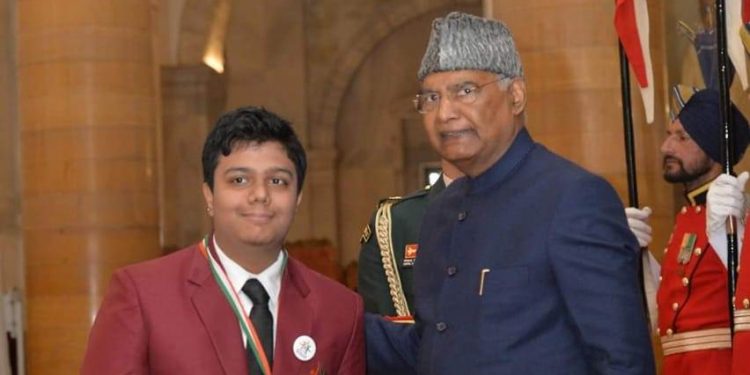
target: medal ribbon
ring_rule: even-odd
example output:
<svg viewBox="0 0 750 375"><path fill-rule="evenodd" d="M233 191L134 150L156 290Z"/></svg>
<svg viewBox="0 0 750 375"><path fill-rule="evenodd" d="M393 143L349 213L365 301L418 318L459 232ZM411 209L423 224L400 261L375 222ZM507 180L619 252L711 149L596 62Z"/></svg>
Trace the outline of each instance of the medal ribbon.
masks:
<svg viewBox="0 0 750 375"><path fill-rule="evenodd" d="M272 375L271 368L256 330L249 318L248 314L243 307L237 294L223 267L215 257L212 246L211 235L205 237L199 244L199 250L203 256L207 258L212 274L222 293L229 303L239 323L242 330L248 339L247 344L252 351L264 375Z"/></svg>

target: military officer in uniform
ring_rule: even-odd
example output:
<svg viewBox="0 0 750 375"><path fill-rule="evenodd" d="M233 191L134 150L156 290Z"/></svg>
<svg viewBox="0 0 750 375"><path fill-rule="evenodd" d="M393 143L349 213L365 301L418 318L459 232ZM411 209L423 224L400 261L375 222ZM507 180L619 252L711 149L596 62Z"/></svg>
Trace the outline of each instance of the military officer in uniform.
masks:
<svg viewBox="0 0 750 375"><path fill-rule="evenodd" d="M750 375L750 270L750 252L746 251L739 254L738 280L735 292L734 303L735 310L734 315L733 361L732 368L732 375ZM740 244L747 244L750 240L750 230L745 224L744 239ZM745 217L744 223L746 224L748 217ZM744 187L744 182L740 185Z"/></svg>
<svg viewBox="0 0 750 375"><path fill-rule="evenodd" d="M730 374L732 356L727 295L726 236L723 227L718 231L711 229L711 222L718 221L705 211L709 185L721 186L724 180L716 178L721 174L719 95L715 90L705 89L694 93L667 128L667 136L661 147L665 181L684 184L687 204L677 215L673 232L664 251L657 295L659 335L664 355L663 375L697 375ZM734 164L741 159L750 138L747 121L736 108L731 107L734 119L735 151L732 162ZM629 221L646 223L650 211L631 209L627 211ZM637 237L642 240L644 236L634 229Z"/></svg>
<svg viewBox="0 0 750 375"><path fill-rule="evenodd" d="M413 308L412 271L418 252L418 238L425 209L454 179L462 175L451 163L441 160L442 175L434 184L402 197L393 197L382 200L362 233L358 273L358 292L363 297L366 311L392 317L397 321L407 323L413 322L412 315Z"/></svg>
<svg viewBox="0 0 750 375"><path fill-rule="evenodd" d="M747 225L748 216L747 203L744 193L744 189L748 176L748 172L744 172L736 177L723 174L716 180L722 179L724 183L718 186L712 185L709 192L708 205L708 215L714 214L716 218L714 226L718 228L719 234L724 234L726 217L731 216L736 218L738 238L738 255L739 263L734 301L734 332L732 354L732 375L750 375L750 326L750 271L750 252L743 250L743 245L750 242L750 229Z"/></svg>
<svg viewBox="0 0 750 375"><path fill-rule="evenodd" d="M715 248L717 252L726 253L726 219L731 215L735 220L738 236L738 251L739 267L737 267L738 276L734 299L734 333L732 349L732 375L750 375L750 363L748 359L750 355L750 273L746 270L750 269L750 252L743 251L743 246L750 241L750 231L747 227L748 213L744 191L748 176L748 172L742 172L736 177L725 174L720 175L711 186L707 198L707 233L715 233L716 241Z"/></svg>

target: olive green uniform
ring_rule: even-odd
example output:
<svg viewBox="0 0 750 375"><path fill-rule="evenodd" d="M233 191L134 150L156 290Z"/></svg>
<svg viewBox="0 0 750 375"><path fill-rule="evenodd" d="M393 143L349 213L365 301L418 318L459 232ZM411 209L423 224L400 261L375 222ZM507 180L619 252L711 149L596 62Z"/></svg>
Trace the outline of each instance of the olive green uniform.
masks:
<svg viewBox="0 0 750 375"><path fill-rule="evenodd" d="M389 316L410 316L413 308L412 275L413 266L418 250L417 244L422 221L427 205L446 187L441 176L434 185L403 197L395 197L382 200L364 230L360 241L361 247L359 259L358 292L363 297L366 311Z"/></svg>

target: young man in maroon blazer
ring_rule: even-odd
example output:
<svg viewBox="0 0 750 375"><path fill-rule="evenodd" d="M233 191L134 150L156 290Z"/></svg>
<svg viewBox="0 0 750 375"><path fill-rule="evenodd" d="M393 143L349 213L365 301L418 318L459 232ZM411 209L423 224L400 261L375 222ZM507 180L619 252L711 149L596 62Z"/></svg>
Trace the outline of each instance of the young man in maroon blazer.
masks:
<svg viewBox="0 0 750 375"><path fill-rule="evenodd" d="M91 332L82 370L83 374L329 374L364 374L363 302L357 295L339 284L312 271L287 255L283 243L300 202L306 167L305 152L288 122L261 108L246 107L231 111L220 118L205 142L202 159L204 176L203 191L214 232L199 243L160 258L120 269L114 275Z"/></svg>

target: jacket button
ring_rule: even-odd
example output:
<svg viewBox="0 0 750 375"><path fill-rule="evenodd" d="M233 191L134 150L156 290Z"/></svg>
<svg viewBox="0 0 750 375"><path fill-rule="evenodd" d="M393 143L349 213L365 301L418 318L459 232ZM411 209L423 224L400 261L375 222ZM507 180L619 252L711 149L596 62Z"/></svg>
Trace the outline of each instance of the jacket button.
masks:
<svg viewBox="0 0 750 375"><path fill-rule="evenodd" d="M750 299L746 298L744 299L743 300L743 307L746 309L750 308Z"/></svg>
<svg viewBox="0 0 750 375"><path fill-rule="evenodd" d="M694 251L694 255L696 256L700 256L702 253L702 249L699 247L697 247Z"/></svg>
<svg viewBox="0 0 750 375"><path fill-rule="evenodd" d="M686 287L688 286L690 281L689 280L687 277L683 277L681 280L683 286Z"/></svg>
<svg viewBox="0 0 750 375"><path fill-rule="evenodd" d="M447 324L443 322L438 322L436 325L436 330L439 332L444 332L447 328Z"/></svg>
<svg viewBox="0 0 750 375"><path fill-rule="evenodd" d="M700 213L702 210L701 206L696 206L695 208L695 212L698 213Z"/></svg>
<svg viewBox="0 0 750 375"><path fill-rule="evenodd" d="M679 308L679 304L676 302L672 304L672 308L674 312L675 311Z"/></svg>
<svg viewBox="0 0 750 375"><path fill-rule="evenodd" d="M670 328L666 330L666 335L671 337L673 334L673 330Z"/></svg>
<svg viewBox="0 0 750 375"><path fill-rule="evenodd" d="M458 220L461 221L465 220L468 214L464 211L463 211L458 214Z"/></svg>
<svg viewBox="0 0 750 375"><path fill-rule="evenodd" d="M454 276L457 272L457 267L453 266L449 266L447 269L447 274L450 276Z"/></svg>

